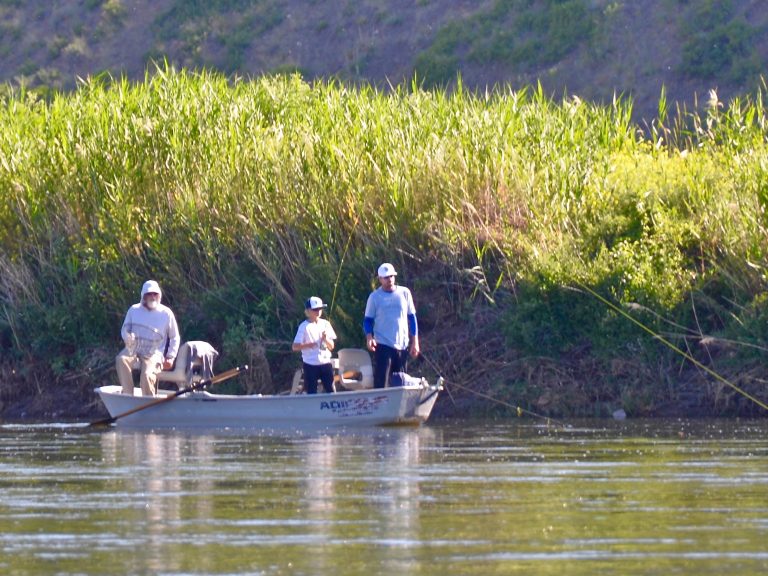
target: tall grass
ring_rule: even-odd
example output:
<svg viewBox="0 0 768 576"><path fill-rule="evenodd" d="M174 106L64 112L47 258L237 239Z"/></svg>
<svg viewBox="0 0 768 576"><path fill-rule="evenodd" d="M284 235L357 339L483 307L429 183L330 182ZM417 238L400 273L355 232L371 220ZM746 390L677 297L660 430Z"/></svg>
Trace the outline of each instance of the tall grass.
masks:
<svg viewBox="0 0 768 576"><path fill-rule="evenodd" d="M43 361L62 380L80 372L95 349L114 353L119 322L145 278L159 279L187 337L207 339L228 350L234 364L253 341L287 341L301 315L301 301L313 293L335 302L330 314L346 345L359 345L359 323L376 264L391 259L403 270L402 277L426 288L422 297L459 314L481 300L514 317L520 308L507 298L523 282L538 294L583 283L602 287L622 302L637 301L661 314L671 314L716 276L730 286L727 296L745 308L761 293L765 281L767 188L764 113L761 95L690 116L685 128L658 130L659 139L647 140L630 121L631 103L622 100L603 108L574 98L555 103L538 88L515 91L503 87L486 94L469 93L460 85L451 93L401 85L386 93L332 83L307 84L299 76L233 80L217 74L178 72L166 66L139 83L109 78L89 78L74 92L43 101L22 90L4 97L0 106L0 244L2 354L7 366ZM721 315L719 328L734 323Z"/></svg>

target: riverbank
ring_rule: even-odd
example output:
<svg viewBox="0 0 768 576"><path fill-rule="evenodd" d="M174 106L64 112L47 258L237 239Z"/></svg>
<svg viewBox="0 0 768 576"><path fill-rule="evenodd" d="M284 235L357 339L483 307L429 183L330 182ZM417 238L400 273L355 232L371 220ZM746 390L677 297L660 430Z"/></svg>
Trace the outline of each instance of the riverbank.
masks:
<svg viewBox="0 0 768 576"><path fill-rule="evenodd" d="M458 418L520 418L533 419L612 418L616 412L632 417L710 418L715 417L766 417L766 411L746 396L751 395L764 403L767 395L763 384L768 378L768 367L757 359L733 362L741 354L736 342L690 339L688 352L734 386L721 382L648 335L638 335L636 354L626 355L627 347L617 343L616 354L607 357L593 349L586 340L559 356L531 355L510 347L499 326L504 307L483 303L464 316L446 314L447 303L432 292L415 292L421 323L422 357L410 363L410 372L435 380L440 374L447 385L433 413L433 419ZM0 385L0 421L90 421L107 415L92 388L116 381L112 360L117 348L104 347L92 351L92 369L63 383L54 378L47 384L40 380L33 390L19 379L13 388L5 381ZM248 343L251 350L273 349L259 359L257 354L251 357L262 373L250 373L227 383L226 393L273 393L289 389L293 371L298 365L295 356L280 349L282 343ZM347 339L343 346L359 345ZM225 356L219 365L230 366Z"/></svg>
<svg viewBox="0 0 768 576"><path fill-rule="evenodd" d="M187 340L209 341L220 351L219 370L247 363L254 368L235 391L270 392L289 380L298 360L289 348L307 296L322 296L342 346L360 347L362 314L379 263L392 261L417 300L425 359L414 367L429 377L441 373L455 388L435 413L517 414L517 408L551 416L605 416L620 408L635 416L686 412L696 406L713 415L753 415L754 406L742 394L688 362L655 336L660 336L765 401L768 244L766 111L761 93L728 104L713 95L704 107L669 124L661 101L659 118L643 131L632 124L630 101L601 108L573 97L557 103L537 89L501 89L488 94L429 91L406 85L383 94L372 88L305 82L298 76L232 80L213 73L192 74L167 68L138 84L104 78L85 82L77 92L42 100L26 92L3 94L0 115L0 400L3 415L73 414L99 409L92 388L114 376L113 358L120 346L119 325L146 278L158 280ZM630 312L648 332L617 311ZM506 403L489 402L468 389Z"/></svg>

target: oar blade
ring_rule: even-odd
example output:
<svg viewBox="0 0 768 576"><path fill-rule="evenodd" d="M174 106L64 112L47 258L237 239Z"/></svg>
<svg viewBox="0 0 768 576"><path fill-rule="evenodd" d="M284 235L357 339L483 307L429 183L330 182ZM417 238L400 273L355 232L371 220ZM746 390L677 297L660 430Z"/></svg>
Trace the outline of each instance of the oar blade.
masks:
<svg viewBox="0 0 768 576"><path fill-rule="evenodd" d="M114 423L117 420L113 417L109 417L91 422L88 425L89 428L107 427Z"/></svg>

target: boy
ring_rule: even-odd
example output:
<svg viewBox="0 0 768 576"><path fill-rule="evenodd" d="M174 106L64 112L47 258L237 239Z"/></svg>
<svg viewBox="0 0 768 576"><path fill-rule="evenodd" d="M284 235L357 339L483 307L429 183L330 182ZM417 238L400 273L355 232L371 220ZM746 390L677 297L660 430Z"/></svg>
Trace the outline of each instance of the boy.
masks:
<svg viewBox="0 0 768 576"><path fill-rule="evenodd" d="M317 381L321 380L326 393L334 393L334 376L331 361L331 353L334 348L334 342L337 337L330 323L321 317L322 311L326 306L320 298L312 296L305 303L305 314L307 319L300 324L292 345L292 350L301 352L302 356L305 386L307 394L317 394Z"/></svg>

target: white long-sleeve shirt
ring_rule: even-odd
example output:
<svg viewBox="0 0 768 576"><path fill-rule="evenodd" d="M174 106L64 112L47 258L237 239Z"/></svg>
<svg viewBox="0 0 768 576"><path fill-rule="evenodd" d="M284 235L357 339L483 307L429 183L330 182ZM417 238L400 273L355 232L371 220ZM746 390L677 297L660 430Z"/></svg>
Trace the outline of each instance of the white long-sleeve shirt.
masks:
<svg viewBox="0 0 768 576"><path fill-rule="evenodd" d="M136 354L143 357L149 357L159 354L172 363L178 352L180 341L180 336L175 316L170 308L162 304L158 304L155 310L150 310L138 302L130 307L127 313L121 329L121 335L125 341L129 332L136 335L138 344ZM166 342L169 344L166 353Z"/></svg>

